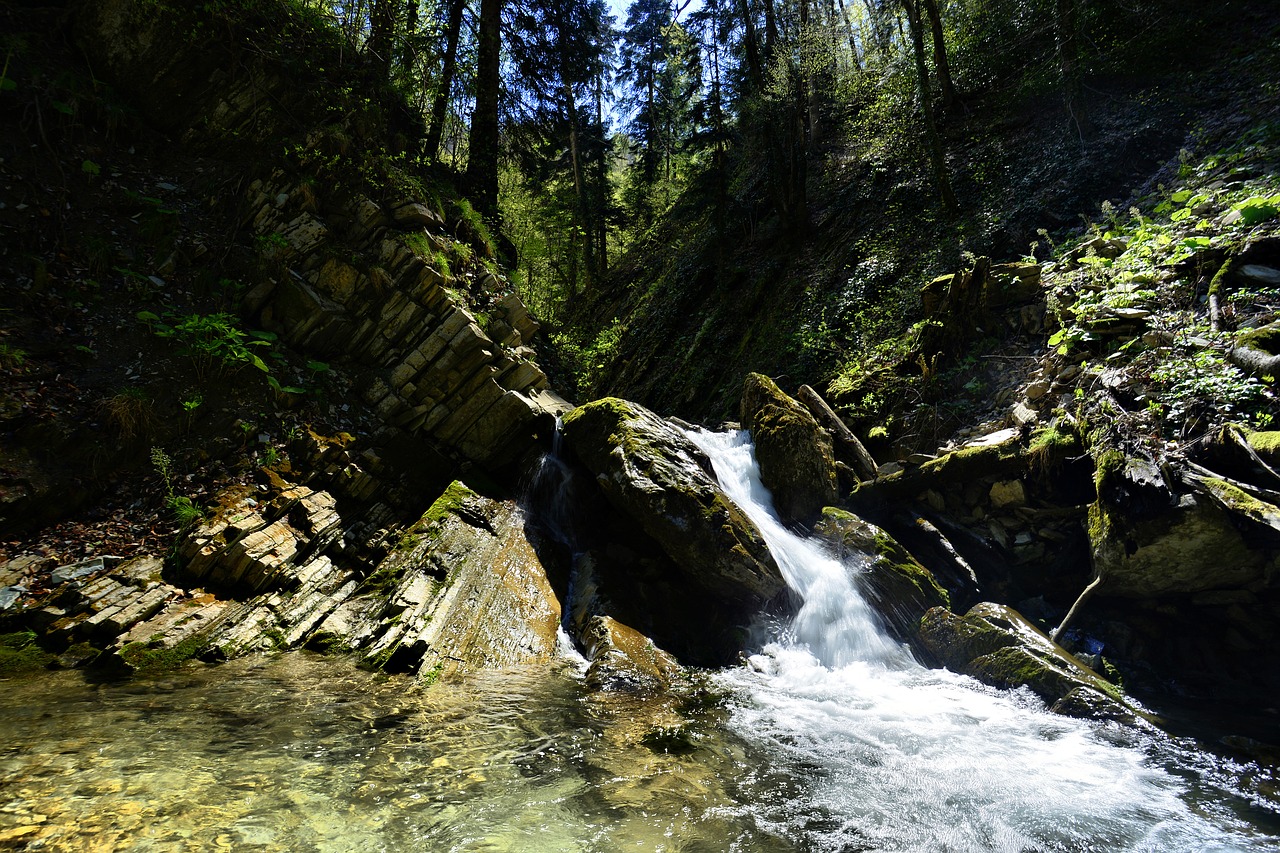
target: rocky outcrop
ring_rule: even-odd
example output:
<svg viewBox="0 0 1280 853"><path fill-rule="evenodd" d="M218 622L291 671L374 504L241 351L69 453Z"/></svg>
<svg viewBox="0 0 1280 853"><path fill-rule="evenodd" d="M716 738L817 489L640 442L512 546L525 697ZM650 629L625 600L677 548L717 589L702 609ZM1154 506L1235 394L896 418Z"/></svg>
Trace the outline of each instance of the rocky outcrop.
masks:
<svg viewBox="0 0 1280 853"><path fill-rule="evenodd" d="M1132 721L1135 715L1123 702L1119 691L1050 640L1012 608L992 603L979 603L961 617L941 607L928 610L920 624L919 645L929 652L937 664L1001 689L1027 687L1043 699L1052 710L1069 715Z"/></svg>
<svg viewBox="0 0 1280 853"><path fill-rule="evenodd" d="M196 528L181 545L177 573L165 572L159 557L101 561L48 576L59 584L48 595L27 597L7 618L40 635L43 646L84 660L106 651L107 658L134 669L164 668L193 657L220 660L255 652L306 647L357 655L370 668L419 673L431 679L461 671L550 659L556 654L560 607L538 556L524 532L525 517L515 504L481 497L460 483L452 484L416 523L392 536L380 526L381 544L358 541L379 522L392 524L382 503L341 511L331 493L283 482L265 492L249 489L224 494L221 513ZM383 554L371 564L366 554Z"/></svg>
<svg viewBox="0 0 1280 853"><path fill-rule="evenodd" d="M752 372L745 380L741 405L741 423L753 437L762 482L772 493L775 508L784 522L810 524L824 507L834 502L837 496L837 481L832 439L806 407L782 392L772 379Z"/></svg>
<svg viewBox="0 0 1280 853"><path fill-rule="evenodd" d="M565 444L598 481L608 501L659 543L689 581L731 605L749 609L761 607L785 591L785 583L757 528L725 494L712 477L705 456L683 433L644 408L612 397L577 408L564 417Z"/></svg>
<svg viewBox="0 0 1280 853"><path fill-rule="evenodd" d="M422 226L423 218L387 217L382 206L365 197L337 200L321 215L311 211L307 194L278 172L270 180L254 182L249 188L246 224L263 239L274 240L273 258L284 272L262 282L246 296L246 305L263 325L300 350L323 358L338 352L365 368L359 385L365 402L388 424L492 469L508 465L533 445L535 433L568 405L552 393L527 344L539 328L517 297L491 273L479 285L494 305L482 322L449 289L461 285L442 272L429 246L442 241L442 225ZM335 239L366 259L360 267L330 256L322 247Z"/></svg>
<svg viewBox="0 0 1280 853"><path fill-rule="evenodd" d="M931 573L895 540L880 528L846 511L827 506L813 532L834 547L838 555L855 567L859 584L895 636L900 640L914 644L922 616L933 607L950 607L950 598Z"/></svg>

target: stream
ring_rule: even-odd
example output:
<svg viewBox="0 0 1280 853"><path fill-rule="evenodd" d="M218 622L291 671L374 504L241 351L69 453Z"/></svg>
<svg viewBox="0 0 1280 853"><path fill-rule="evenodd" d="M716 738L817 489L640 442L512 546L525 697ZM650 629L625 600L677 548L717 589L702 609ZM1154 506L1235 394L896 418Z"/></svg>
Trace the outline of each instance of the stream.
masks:
<svg viewBox="0 0 1280 853"><path fill-rule="evenodd" d="M688 713L691 750L668 753L650 746L648 735L674 717L666 698L585 690L584 661L568 646L554 666L476 673L463 682L435 684L362 672L345 660L300 653L245 659L129 681L93 681L91 673L65 671L4 682L0 690L0 849L64 850L461 851L682 851L686 853L813 851L1272 851L1280 849L1280 817L1252 791L1270 781L1254 766L1232 763L1165 735L1051 715L1033 695L992 690L964 677L922 667L880 629L847 567L780 525L756 476L752 449L744 433L691 433L712 459L723 486L760 527L803 606L787 624L762 624L749 664L709 676L725 703Z"/></svg>

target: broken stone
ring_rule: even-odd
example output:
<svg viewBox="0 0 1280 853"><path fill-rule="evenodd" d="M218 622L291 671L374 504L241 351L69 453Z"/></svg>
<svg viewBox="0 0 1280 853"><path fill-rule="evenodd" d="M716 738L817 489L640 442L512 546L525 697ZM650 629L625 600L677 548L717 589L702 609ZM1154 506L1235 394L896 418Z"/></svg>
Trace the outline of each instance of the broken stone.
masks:
<svg viewBox="0 0 1280 853"><path fill-rule="evenodd" d="M1024 486L1020 480L1007 480L994 483L990 489L989 496L992 504L998 508L1023 506L1026 502L1026 496Z"/></svg>

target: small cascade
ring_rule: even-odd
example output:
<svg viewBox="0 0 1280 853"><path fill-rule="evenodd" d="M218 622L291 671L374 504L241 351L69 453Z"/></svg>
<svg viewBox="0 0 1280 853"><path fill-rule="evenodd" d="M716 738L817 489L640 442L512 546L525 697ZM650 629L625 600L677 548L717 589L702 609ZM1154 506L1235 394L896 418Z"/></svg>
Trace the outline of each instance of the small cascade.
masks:
<svg viewBox="0 0 1280 853"><path fill-rule="evenodd" d="M890 668L904 668L915 664L909 651L886 634L878 616L862 596L849 569L817 543L793 535L773 511L770 495L760 481L753 448L747 432L713 433L695 430L687 434L712 460L721 487L751 517L768 544L789 587L797 593L802 602L790 628L793 641L808 648L823 665L836 668L859 661Z"/></svg>
<svg viewBox="0 0 1280 853"><path fill-rule="evenodd" d="M996 691L965 677L923 667L881 630L879 619L859 593L850 568L782 526L759 479L747 433L689 433L711 459L721 486L757 524L801 604L789 625L780 627L747 666L721 674L721 682L739 697L729 727L771 758L767 768L745 774L742 794L756 823L808 850L957 851L1259 851L1276 849L1277 838L1223 804L1245 811L1246 800L1221 773L1209 779L1215 760L1158 734L1051 715L1031 693Z"/></svg>
<svg viewBox="0 0 1280 853"><path fill-rule="evenodd" d="M565 550L569 557L569 568L561 619L561 631L570 648L572 644L567 637L573 634L578 611L586 602L580 600L579 592L581 586L580 565L584 552L584 535L580 508L585 504L576 494L578 487L574 473L563 456L562 419L557 414L550 450L541 456L527 478L522 503L527 514L550 539Z"/></svg>

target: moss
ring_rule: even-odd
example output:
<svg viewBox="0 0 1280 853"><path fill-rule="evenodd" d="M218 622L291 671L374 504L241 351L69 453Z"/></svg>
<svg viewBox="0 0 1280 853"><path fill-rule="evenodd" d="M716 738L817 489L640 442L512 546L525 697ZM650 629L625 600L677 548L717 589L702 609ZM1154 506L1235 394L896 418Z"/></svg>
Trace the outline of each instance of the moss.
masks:
<svg viewBox="0 0 1280 853"><path fill-rule="evenodd" d="M607 397L583 405L572 410L563 416L562 422L565 427L594 412L603 411L611 413L618 422L636 417L636 413L626 401L615 397Z"/></svg>
<svg viewBox="0 0 1280 853"><path fill-rule="evenodd" d="M1234 267L1235 262L1233 258L1228 258L1222 265L1212 279L1208 291L1209 295L1215 295L1220 294L1223 283Z"/></svg>
<svg viewBox="0 0 1280 853"><path fill-rule="evenodd" d="M1249 433L1247 437L1247 441L1251 448L1267 461L1280 461L1280 431L1262 431Z"/></svg>
<svg viewBox="0 0 1280 853"><path fill-rule="evenodd" d="M1113 476L1124 469L1126 462L1126 456L1120 451L1111 449L1102 451L1098 454L1095 460L1095 470L1094 481L1096 491L1100 496L1108 480Z"/></svg>
<svg viewBox="0 0 1280 853"><path fill-rule="evenodd" d="M146 643L136 642L125 645L118 653L119 658L131 668L140 673L165 671L175 669L195 657L204 647L207 639L202 635L196 635L188 638L171 647L166 647L155 641Z"/></svg>
<svg viewBox="0 0 1280 853"><path fill-rule="evenodd" d="M934 575L920 563L895 540L882 532L875 536L875 550L885 565L897 575L910 582L922 598L931 603L937 601L949 609L952 605L949 593L938 583Z"/></svg>
<svg viewBox="0 0 1280 853"><path fill-rule="evenodd" d="M306 648L327 656L340 656L350 654L353 650L345 637L327 632L319 632L311 637L306 644Z"/></svg>
<svg viewBox="0 0 1280 853"><path fill-rule="evenodd" d="M411 529L423 527L425 523L437 523L443 521L450 514L455 514L468 501L478 497L477 493L473 491L460 481L454 481L446 489L433 503L422 517Z"/></svg>
<svg viewBox="0 0 1280 853"><path fill-rule="evenodd" d="M1231 511L1262 523L1267 523L1280 518L1280 509L1274 505L1258 499L1232 484L1220 479L1207 479L1201 482L1214 498Z"/></svg>
<svg viewBox="0 0 1280 853"><path fill-rule="evenodd" d="M453 481L416 522L402 533L392 552L364 582L361 590L385 597L390 594L400 582L413 554L424 542L434 541L438 534L440 525L451 515L456 515L467 502L479 496L460 481Z"/></svg>
<svg viewBox="0 0 1280 853"><path fill-rule="evenodd" d="M1012 438L999 444L984 446L962 448L925 463L920 470L920 476L943 478L956 482L980 476L989 476L1021 463L1022 449L1017 438Z"/></svg>
<svg viewBox="0 0 1280 853"><path fill-rule="evenodd" d="M1280 329L1274 323L1254 329L1241 330L1236 336L1235 341L1236 346L1256 349L1271 354L1280 353Z"/></svg>
<svg viewBox="0 0 1280 853"><path fill-rule="evenodd" d="M0 678L49 668L56 661L56 657L43 649L36 643L37 635L30 630L0 635Z"/></svg>

